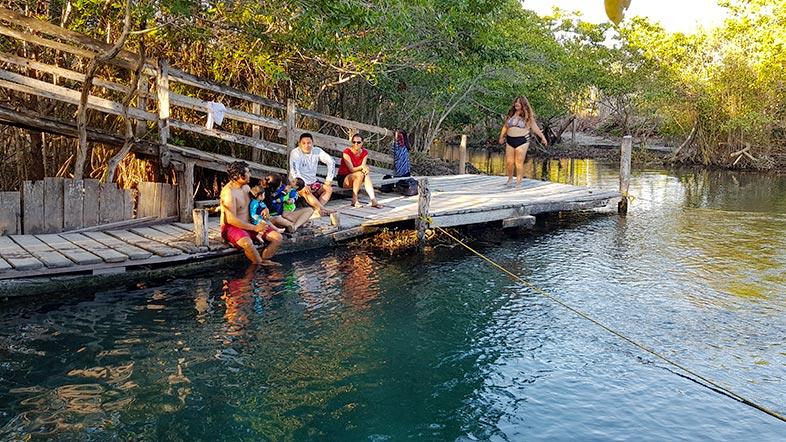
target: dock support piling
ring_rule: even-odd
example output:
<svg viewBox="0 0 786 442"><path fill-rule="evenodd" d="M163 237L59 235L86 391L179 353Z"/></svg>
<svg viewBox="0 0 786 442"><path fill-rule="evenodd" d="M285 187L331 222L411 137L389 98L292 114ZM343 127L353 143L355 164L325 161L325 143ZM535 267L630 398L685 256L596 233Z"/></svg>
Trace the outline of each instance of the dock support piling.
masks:
<svg viewBox="0 0 786 442"><path fill-rule="evenodd" d="M418 248L421 253L424 251L425 245L425 234L426 230L429 226L429 212L431 195L430 192L428 178L420 178L418 185L419 192L418 209L418 216L416 220L416 224L418 243Z"/></svg>
<svg viewBox="0 0 786 442"><path fill-rule="evenodd" d="M466 153L467 145L467 137L464 133L461 137L461 140L459 156L458 175L462 175L466 173L466 159L467 151Z"/></svg>
<svg viewBox="0 0 786 442"><path fill-rule="evenodd" d="M620 202L618 204L618 214L623 217L627 215L628 201L628 192L630 180L631 166L632 142L632 137L629 135L625 135L622 140L620 166L620 192L622 195Z"/></svg>
<svg viewBox="0 0 786 442"><path fill-rule="evenodd" d="M193 216L195 239L195 245L198 247L207 247L209 242L208 231L208 211L204 209L193 209Z"/></svg>

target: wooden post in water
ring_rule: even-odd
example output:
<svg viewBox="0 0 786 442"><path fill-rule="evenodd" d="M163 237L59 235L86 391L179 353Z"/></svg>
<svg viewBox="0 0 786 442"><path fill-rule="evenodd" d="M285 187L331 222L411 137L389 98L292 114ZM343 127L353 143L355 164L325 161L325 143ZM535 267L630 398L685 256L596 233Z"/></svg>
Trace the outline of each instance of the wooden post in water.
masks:
<svg viewBox="0 0 786 442"><path fill-rule="evenodd" d="M628 192L630 180L631 166L632 142L632 138L629 134L623 137L621 148L620 173L620 192L622 195L620 202L618 204L618 214L621 216L626 216L628 204Z"/></svg>
<svg viewBox="0 0 786 442"><path fill-rule="evenodd" d="M159 59L158 74L156 87L158 99L158 125L160 140L160 144L159 151L162 168L168 168L171 156L169 151L168 142L170 128L168 120L170 116L169 88L168 67L167 60Z"/></svg>
<svg viewBox="0 0 786 442"><path fill-rule="evenodd" d="M195 243L196 247L207 247L209 242L208 231L208 211L204 209L193 209L192 213L194 225Z"/></svg>
<svg viewBox="0 0 786 442"><path fill-rule="evenodd" d="M296 147L297 143L295 130L296 128L296 110L295 101L289 98L287 102L286 129L287 129L286 135L287 141L287 163L286 168L289 172L289 162L292 150Z"/></svg>
<svg viewBox="0 0 786 442"><path fill-rule="evenodd" d="M467 151L466 153L467 145L467 136L462 133L459 156L458 175L462 175L466 173L466 159Z"/></svg>
<svg viewBox="0 0 786 442"><path fill-rule="evenodd" d="M421 253L424 251L425 243L425 236L426 230L429 226L429 221L428 223L431 194L430 193L428 178L421 178L418 183L419 187L418 216L416 220L416 224L418 243L418 248Z"/></svg>

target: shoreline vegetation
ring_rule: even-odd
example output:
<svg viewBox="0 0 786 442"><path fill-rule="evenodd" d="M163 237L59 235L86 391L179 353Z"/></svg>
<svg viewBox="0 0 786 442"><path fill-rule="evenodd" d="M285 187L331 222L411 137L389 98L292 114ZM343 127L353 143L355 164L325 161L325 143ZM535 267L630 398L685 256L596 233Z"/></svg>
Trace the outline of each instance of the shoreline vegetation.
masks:
<svg viewBox="0 0 786 442"><path fill-rule="evenodd" d="M687 166L781 172L786 170L786 65L782 61L782 43L786 38L786 22L772 18L786 16L786 0L723 1L728 19L713 29L698 28L690 34L669 32L645 18L630 16L617 25L588 23L580 14L559 10L542 17L516 0L447 3L429 1L412 3L315 0L306 7L286 1L230 2L217 9L210 4L163 0L128 3L85 2L80 5L0 1L7 30L0 40L0 51L8 55L4 67L12 77L35 71L37 80L76 92L96 93L110 83L135 91L140 80L128 70L115 70L109 61L129 54L107 51L88 66L80 56L63 55L45 45L29 44L14 36L30 27L8 18L16 14L62 28L153 60L169 60L170 68L281 103L293 100L298 107L341 118L409 132L413 152L427 154L434 139L448 140L451 134L467 134L470 144L481 144L497 135L512 98L527 95L550 147L531 146L532 156L602 157L609 155L603 148L580 142L566 148L573 127L580 134L629 134L637 140L665 140L676 149L668 156L645 149L656 160ZM113 160L121 149L97 141L82 147L77 139L4 124L0 133L0 191L18 191L24 182L56 177L101 179L131 190L141 181L172 181L172 171L150 160ZM60 121L77 121L80 131L94 130L120 138L127 121L4 87L0 89L5 108ZM208 141L172 127L172 143L250 160L251 151L222 141ZM300 128L346 139L346 130L303 119ZM233 105L233 98L218 92L192 98ZM213 199L213 176L207 177L196 198ZM192 124L203 125L204 115L184 110L177 117ZM283 135L274 128L256 134L265 140L281 144ZM283 167L282 157L264 157L265 165ZM58 65L54 74L36 71L41 64ZM84 87L71 79L90 76ZM252 129L238 126L252 136Z"/></svg>

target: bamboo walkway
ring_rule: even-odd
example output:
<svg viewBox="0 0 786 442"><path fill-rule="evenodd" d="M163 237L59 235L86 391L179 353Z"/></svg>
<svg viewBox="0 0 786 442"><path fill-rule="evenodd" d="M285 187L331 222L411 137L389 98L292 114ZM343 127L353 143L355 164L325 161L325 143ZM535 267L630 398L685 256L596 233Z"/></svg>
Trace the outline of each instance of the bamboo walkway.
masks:
<svg viewBox="0 0 786 442"><path fill-rule="evenodd" d="M68 275L90 276L131 272L136 270L180 265L184 263L241 254L220 238L217 215L209 218L209 246L200 248L194 245L193 225L180 223L160 224L119 229L52 234L0 236L0 296L14 296L12 282ZM503 187L504 177L469 175L428 177L431 194L430 216L433 223L441 227L467 225L501 221L501 228L531 224L535 215L551 212L586 210L603 206L620 196L620 192L525 179L520 189ZM327 246L368 233L387 225L415 220L418 215L418 196L405 197L394 193L378 193L378 199L383 209L369 207L367 197L362 192L360 201L367 204L359 208L351 207L348 199L333 200L328 206L339 213L340 227L332 226L328 218L315 218L311 228L285 240L280 253Z"/></svg>

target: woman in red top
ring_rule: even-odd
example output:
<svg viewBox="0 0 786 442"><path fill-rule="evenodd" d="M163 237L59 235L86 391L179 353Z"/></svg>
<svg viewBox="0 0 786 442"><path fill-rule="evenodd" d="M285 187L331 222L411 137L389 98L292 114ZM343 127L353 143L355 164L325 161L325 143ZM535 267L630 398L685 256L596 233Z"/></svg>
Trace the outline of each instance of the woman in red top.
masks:
<svg viewBox="0 0 786 442"><path fill-rule="evenodd" d="M362 204L358 203L358 194L362 184L371 199L371 207L378 208L383 207L377 202L370 176L370 170L366 164L368 153L366 149L362 148L363 138L360 134L354 134L351 139L352 143L351 147L345 149L342 155L342 159L337 176L337 182L340 187L353 190L352 201L352 207L362 207Z"/></svg>

